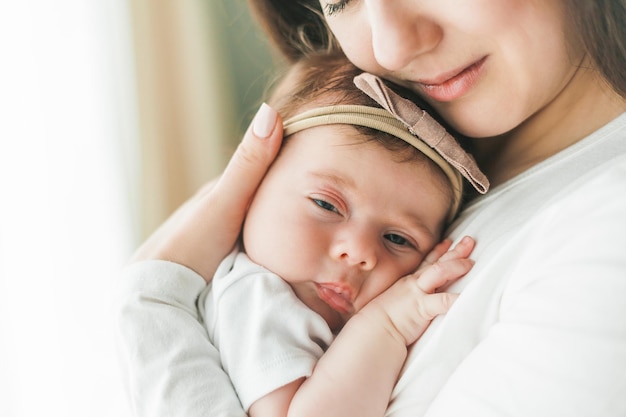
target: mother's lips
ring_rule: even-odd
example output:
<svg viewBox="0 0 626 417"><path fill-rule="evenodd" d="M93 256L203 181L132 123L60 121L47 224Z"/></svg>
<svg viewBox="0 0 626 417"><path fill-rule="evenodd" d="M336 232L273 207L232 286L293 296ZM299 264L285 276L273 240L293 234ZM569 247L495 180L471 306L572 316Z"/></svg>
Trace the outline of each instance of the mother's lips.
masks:
<svg viewBox="0 0 626 417"><path fill-rule="evenodd" d="M425 94L437 101L449 101L458 98L468 92L473 86L480 76L487 57L484 57L472 64L459 70L455 70L441 75L433 79L423 80L418 81L417 83Z"/></svg>
<svg viewBox="0 0 626 417"><path fill-rule="evenodd" d="M334 310L342 314L350 314L354 313L354 307L351 301L352 299L352 292L350 288L344 285L333 283L315 283L316 289L319 297Z"/></svg>

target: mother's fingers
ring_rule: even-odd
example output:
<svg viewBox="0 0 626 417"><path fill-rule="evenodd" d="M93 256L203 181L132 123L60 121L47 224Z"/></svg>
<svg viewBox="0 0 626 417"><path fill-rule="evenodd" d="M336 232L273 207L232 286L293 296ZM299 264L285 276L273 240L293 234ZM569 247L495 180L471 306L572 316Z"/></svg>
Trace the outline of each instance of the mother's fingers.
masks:
<svg viewBox="0 0 626 417"><path fill-rule="evenodd" d="M280 147L282 136L282 124L278 113L263 102L251 125L226 168L223 174L215 185L215 190L220 196L218 203L222 206L245 211L258 186L270 165L273 161Z"/></svg>
<svg viewBox="0 0 626 417"><path fill-rule="evenodd" d="M167 260L186 266L201 275L205 280L209 281L221 260L231 250L237 239L249 204L258 186L275 157L280 147L282 136L282 123L279 115L265 103L260 109L221 177L214 184L210 183L188 201L155 232L139 250L133 260Z"/></svg>

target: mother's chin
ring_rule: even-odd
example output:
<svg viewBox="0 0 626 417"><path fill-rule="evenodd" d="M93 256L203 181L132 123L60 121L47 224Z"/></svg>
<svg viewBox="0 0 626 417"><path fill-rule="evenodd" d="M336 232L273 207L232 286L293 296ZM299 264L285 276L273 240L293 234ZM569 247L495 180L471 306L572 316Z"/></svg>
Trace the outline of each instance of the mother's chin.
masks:
<svg viewBox="0 0 626 417"><path fill-rule="evenodd" d="M509 95L503 94L496 99L493 94L486 94L481 97L480 91L476 90L476 94L470 94L458 100L443 103L430 100L428 102L443 121L453 132L469 138L489 138L501 136L510 133L532 115L516 98L514 94Z"/></svg>

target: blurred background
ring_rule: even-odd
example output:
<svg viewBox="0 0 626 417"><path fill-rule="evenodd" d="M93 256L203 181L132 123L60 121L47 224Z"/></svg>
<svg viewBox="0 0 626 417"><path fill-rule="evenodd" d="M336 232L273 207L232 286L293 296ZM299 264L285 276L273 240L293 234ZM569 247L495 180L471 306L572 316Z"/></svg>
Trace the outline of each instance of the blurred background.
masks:
<svg viewBox="0 0 626 417"><path fill-rule="evenodd" d="M249 16L245 0L8 0L0 2L0 335L0 416L130 416L118 372L110 308L110 293L119 271L136 246L202 184L220 173L262 99L267 84L280 65Z"/></svg>

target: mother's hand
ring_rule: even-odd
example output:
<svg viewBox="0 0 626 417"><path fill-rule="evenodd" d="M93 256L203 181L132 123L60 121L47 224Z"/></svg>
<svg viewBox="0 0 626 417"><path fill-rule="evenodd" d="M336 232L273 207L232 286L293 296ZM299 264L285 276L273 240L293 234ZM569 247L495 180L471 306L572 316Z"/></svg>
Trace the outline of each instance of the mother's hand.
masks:
<svg viewBox="0 0 626 417"><path fill-rule="evenodd" d="M194 196L180 207L134 254L132 261L155 260L167 260L183 265L193 270L209 282L221 260L231 251L238 237L249 204L258 186L277 153L282 139L282 122L280 116L269 106L263 104L220 178L207 184Z"/></svg>

